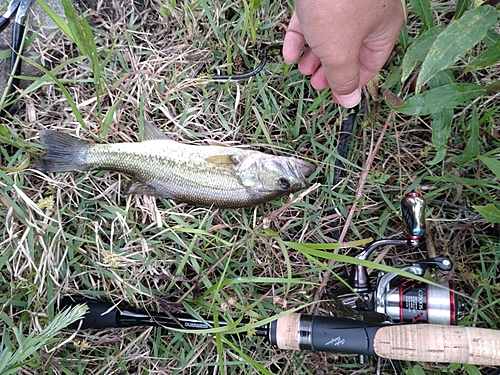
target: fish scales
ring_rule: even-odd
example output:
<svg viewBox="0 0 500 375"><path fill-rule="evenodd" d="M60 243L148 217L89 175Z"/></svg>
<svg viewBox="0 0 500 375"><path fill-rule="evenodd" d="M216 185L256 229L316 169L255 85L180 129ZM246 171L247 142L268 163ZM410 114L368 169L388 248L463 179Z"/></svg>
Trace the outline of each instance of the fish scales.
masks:
<svg viewBox="0 0 500 375"><path fill-rule="evenodd" d="M167 138L152 125L146 124L145 133L147 141L132 143L98 144L76 138L64 133L44 129L39 133L41 142L47 148L47 153L39 158L36 168L44 172L56 172L98 170L112 170L125 173L133 177L134 181L127 189L126 194L141 194L164 197L193 204L225 208L248 207L272 200L284 194L296 192L308 186L307 177L315 170L314 165L296 158L270 155L247 149L215 145L201 146L180 143Z"/></svg>
<svg viewBox="0 0 500 375"><path fill-rule="evenodd" d="M148 185L156 187L159 196L166 196L171 195L179 200L197 204L222 206L224 202L230 201L239 204L251 203L254 198L241 183L235 173L232 165L225 164L221 165L208 163L204 160L210 156L239 154L244 155L247 151L231 148L215 146L196 146L183 144L169 140L152 140L139 143L123 144L92 145L82 162L89 169L108 169L133 175L138 180Z"/></svg>

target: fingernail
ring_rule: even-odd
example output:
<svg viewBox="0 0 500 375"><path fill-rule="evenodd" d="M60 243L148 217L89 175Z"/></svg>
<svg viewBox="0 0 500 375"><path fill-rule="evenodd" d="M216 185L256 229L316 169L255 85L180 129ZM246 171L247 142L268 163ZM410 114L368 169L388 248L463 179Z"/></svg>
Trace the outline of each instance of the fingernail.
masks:
<svg viewBox="0 0 500 375"><path fill-rule="evenodd" d="M351 108L355 106L360 102L361 98L361 93L359 88L347 95L339 95L338 99L341 105L347 108Z"/></svg>

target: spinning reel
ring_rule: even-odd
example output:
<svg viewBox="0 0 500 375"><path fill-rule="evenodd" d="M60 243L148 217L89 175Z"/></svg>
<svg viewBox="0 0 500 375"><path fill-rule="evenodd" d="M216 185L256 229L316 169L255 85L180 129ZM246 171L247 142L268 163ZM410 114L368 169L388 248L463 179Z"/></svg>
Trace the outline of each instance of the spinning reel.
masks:
<svg viewBox="0 0 500 375"><path fill-rule="evenodd" d="M460 311L463 306L454 291L453 281L438 280L434 282L437 286L401 276L395 273L378 272L375 282L371 282L366 267L359 265L353 265L349 277L349 283L353 292L337 295L343 305L352 309L361 315L363 320L381 323L424 323L448 325L457 325ZM402 199L401 204L406 237L401 239L382 239L373 242L355 257L361 260L366 260L378 249L384 246L407 246L418 247L425 233L425 200L417 193L409 193ZM430 269L437 269L444 272L450 271L453 265L450 259L445 257L423 259L399 269L422 277Z"/></svg>

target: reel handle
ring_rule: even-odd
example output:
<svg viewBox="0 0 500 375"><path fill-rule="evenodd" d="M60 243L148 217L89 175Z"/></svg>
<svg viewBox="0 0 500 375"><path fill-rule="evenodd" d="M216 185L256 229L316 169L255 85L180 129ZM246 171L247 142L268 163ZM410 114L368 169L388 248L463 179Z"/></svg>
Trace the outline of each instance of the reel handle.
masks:
<svg viewBox="0 0 500 375"><path fill-rule="evenodd" d="M404 226L407 238L412 244L417 245L425 233L425 213L426 205L424 200L419 193L413 192L405 195L405 196L401 201L401 206Z"/></svg>

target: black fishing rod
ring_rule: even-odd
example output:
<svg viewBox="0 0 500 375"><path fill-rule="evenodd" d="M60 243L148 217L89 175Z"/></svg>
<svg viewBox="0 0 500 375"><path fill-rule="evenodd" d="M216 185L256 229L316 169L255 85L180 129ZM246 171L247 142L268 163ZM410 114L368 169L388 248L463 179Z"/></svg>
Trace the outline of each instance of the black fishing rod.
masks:
<svg viewBox="0 0 500 375"><path fill-rule="evenodd" d="M318 351L377 356L395 360L405 360L425 362L463 363L493 366L500 365L500 331L488 329L427 324L377 324L346 318L291 313L279 316L275 320L256 329L255 336L265 337L271 344L281 349ZM61 302L61 310L84 303L89 309L83 319L71 325L70 328L118 328L140 326L164 327L185 330L201 330L229 326L227 322L220 320L216 326L213 318L196 319L188 315L182 314L167 315L158 313L136 310L126 306L118 307L111 302L92 300L79 297L65 297ZM250 322L244 319L236 327L242 327Z"/></svg>
<svg viewBox="0 0 500 375"><path fill-rule="evenodd" d="M346 318L336 318L293 313L281 317L274 321L254 329L254 335L258 337L265 337L271 344L283 349L297 349L330 352L339 352L364 355L376 355L372 345L376 331L383 325L373 324ZM184 330L205 330L217 327L227 327L230 323L220 319L216 325L212 317L197 319L187 314L165 314L146 311L140 311L127 306L117 306L111 302L89 299L75 296L71 297L63 297L60 309L66 309L81 304L87 305L88 310L83 319L72 324L69 328L79 328L83 329L94 328L119 328L143 326L163 327ZM236 328L240 328L250 323L247 318L236 324ZM299 333L297 337L289 333L295 330Z"/></svg>
<svg viewBox="0 0 500 375"><path fill-rule="evenodd" d="M70 325L69 328L79 328L83 329L92 328L121 328L143 326L163 327L167 328L191 330L200 330L214 328L215 322L213 318L206 318L202 320L197 319L187 314L168 314L155 313L148 311L140 311L127 306L121 305L117 306L111 302L86 298L77 296L66 296L61 300L60 310L66 309L79 304L83 304L87 306L88 310L84 318ZM268 327L264 326L256 329L255 336L268 336ZM245 319L235 326L242 327L249 323L249 320ZM230 324L224 321L218 321L218 327L226 327Z"/></svg>

